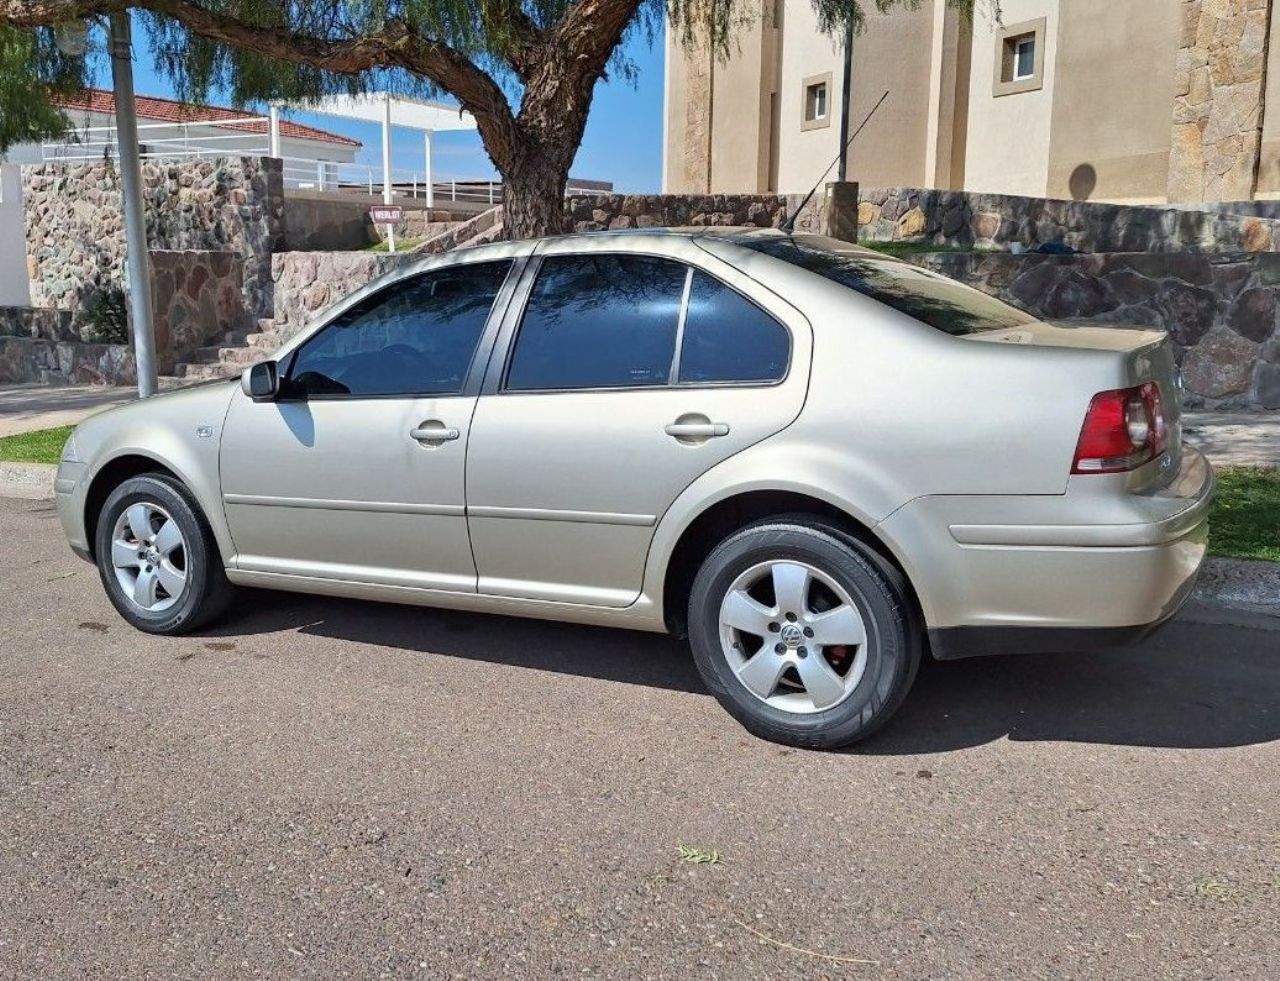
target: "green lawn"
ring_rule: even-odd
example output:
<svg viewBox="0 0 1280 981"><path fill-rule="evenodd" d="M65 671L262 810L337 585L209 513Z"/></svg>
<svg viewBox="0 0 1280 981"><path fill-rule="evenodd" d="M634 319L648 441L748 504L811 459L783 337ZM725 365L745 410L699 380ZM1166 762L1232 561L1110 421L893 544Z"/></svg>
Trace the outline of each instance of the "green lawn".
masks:
<svg viewBox="0 0 1280 981"><path fill-rule="evenodd" d="M1218 470L1218 491L1211 518L1211 552L1220 556L1280 562L1280 470L1255 467L1231 467ZM72 428L68 426L0 438L0 461L56 464Z"/></svg>
<svg viewBox="0 0 1280 981"><path fill-rule="evenodd" d="M73 428L72 426L65 426L4 437L0 437L0 461L7 462L40 463L55 464L59 461L63 447Z"/></svg>
<svg viewBox="0 0 1280 981"><path fill-rule="evenodd" d="M1214 554L1228 557L1254 559L1280 562L1280 469L1268 469L1257 467L1231 467L1218 470L1218 491L1210 522L1210 548Z"/></svg>
<svg viewBox="0 0 1280 981"><path fill-rule="evenodd" d="M903 257L918 254L991 252L990 248L976 248L971 246L937 245L931 243L908 241L859 241L859 245L872 250L895 257Z"/></svg>

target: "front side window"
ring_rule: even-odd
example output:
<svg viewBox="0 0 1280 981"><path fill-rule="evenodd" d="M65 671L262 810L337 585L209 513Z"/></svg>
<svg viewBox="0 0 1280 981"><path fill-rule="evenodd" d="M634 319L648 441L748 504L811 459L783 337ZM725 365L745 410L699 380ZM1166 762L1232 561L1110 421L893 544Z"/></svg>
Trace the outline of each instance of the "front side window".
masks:
<svg viewBox="0 0 1280 981"><path fill-rule="evenodd" d="M743 245L833 281L945 333L955 336L1022 326L1037 322L1035 318L985 293L933 272L862 249L852 249L838 241L819 236L797 235L793 236L741 241Z"/></svg>
<svg viewBox="0 0 1280 981"><path fill-rule="evenodd" d="M459 394L462 390L465 378L491 310L511 264L503 261L451 267L393 284L356 304L299 348L282 389L285 397L332 396L360 397Z"/></svg>
<svg viewBox="0 0 1280 981"><path fill-rule="evenodd" d="M657 257L625 254L554 255L543 259L519 328L506 379L506 389L514 391L641 387L667 384L673 362L687 270L681 263Z"/></svg>
<svg viewBox="0 0 1280 981"><path fill-rule="evenodd" d="M790 335L784 326L736 291L703 272L694 271L681 344L678 381L683 384L778 381L786 375L790 353Z"/></svg>

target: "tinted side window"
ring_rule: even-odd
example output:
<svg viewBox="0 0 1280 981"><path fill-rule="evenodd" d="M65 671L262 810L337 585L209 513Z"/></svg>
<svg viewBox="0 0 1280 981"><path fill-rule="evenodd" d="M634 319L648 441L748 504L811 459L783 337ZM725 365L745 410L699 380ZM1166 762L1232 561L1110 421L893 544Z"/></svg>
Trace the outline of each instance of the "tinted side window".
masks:
<svg viewBox="0 0 1280 981"><path fill-rule="evenodd" d="M671 260L637 255L600 254L546 257L542 263L517 335L506 384L508 390L565 389L664 385L668 380L673 359L687 267Z"/></svg>
<svg viewBox="0 0 1280 981"><path fill-rule="evenodd" d="M683 383L748 382L766 382L780 380L786 373L790 349L790 338L786 328L754 304L723 283L702 272L694 272L683 337L678 380Z"/></svg>
<svg viewBox="0 0 1280 981"><path fill-rule="evenodd" d="M292 363L285 396L330 395L369 396L459 394L488 316L511 263L505 261L447 268L387 287L353 307L303 345Z"/></svg>

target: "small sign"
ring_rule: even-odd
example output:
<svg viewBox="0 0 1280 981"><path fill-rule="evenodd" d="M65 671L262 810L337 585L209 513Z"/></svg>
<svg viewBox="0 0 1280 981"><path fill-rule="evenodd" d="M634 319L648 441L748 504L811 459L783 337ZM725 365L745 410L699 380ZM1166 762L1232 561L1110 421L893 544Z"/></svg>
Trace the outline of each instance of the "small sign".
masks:
<svg viewBox="0 0 1280 981"><path fill-rule="evenodd" d="M403 208L400 206L383 205L370 207L370 216L373 223L381 225L395 225L401 223L403 216Z"/></svg>

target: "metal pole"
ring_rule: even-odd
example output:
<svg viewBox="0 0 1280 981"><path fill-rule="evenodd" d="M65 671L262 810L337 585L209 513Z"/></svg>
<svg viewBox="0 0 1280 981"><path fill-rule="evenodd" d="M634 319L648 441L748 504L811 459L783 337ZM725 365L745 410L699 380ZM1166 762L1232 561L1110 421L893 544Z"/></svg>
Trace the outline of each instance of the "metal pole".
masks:
<svg viewBox="0 0 1280 981"><path fill-rule="evenodd" d="M384 94L384 116L382 124L383 201L387 205L391 205L393 201L393 193L391 173L391 100L389 94ZM388 252L395 253L394 225L387 225L387 232Z"/></svg>
<svg viewBox="0 0 1280 981"><path fill-rule="evenodd" d="M139 394L143 399L157 393L154 323L142 193L141 169L132 71L131 28L129 14L126 10L110 14L110 39L119 161L123 190L128 288Z"/></svg>
<svg viewBox="0 0 1280 981"><path fill-rule="evenodd" d="M433 134L432 130L425 130L424 135L425 161L426 202L428 210L434 207L433 149Z"/></svg>
<svg viewBox="0 0 1280 981"><path fill-rule="evenodd" d="M842 105L840 125L840 142L841 152L837 174L837 180L842 183L847 181L847 159L849 136L849 117L852 105L852 74L854 34L852 20L845 28L844 47Z"/></svg>
<svg viewBox="0 0 1280 981"><path fill-rule="evenodd" d="M281 157L280 132L280 120L279 107L273 103L269 108L269 156L275 158Z"/></svg>

